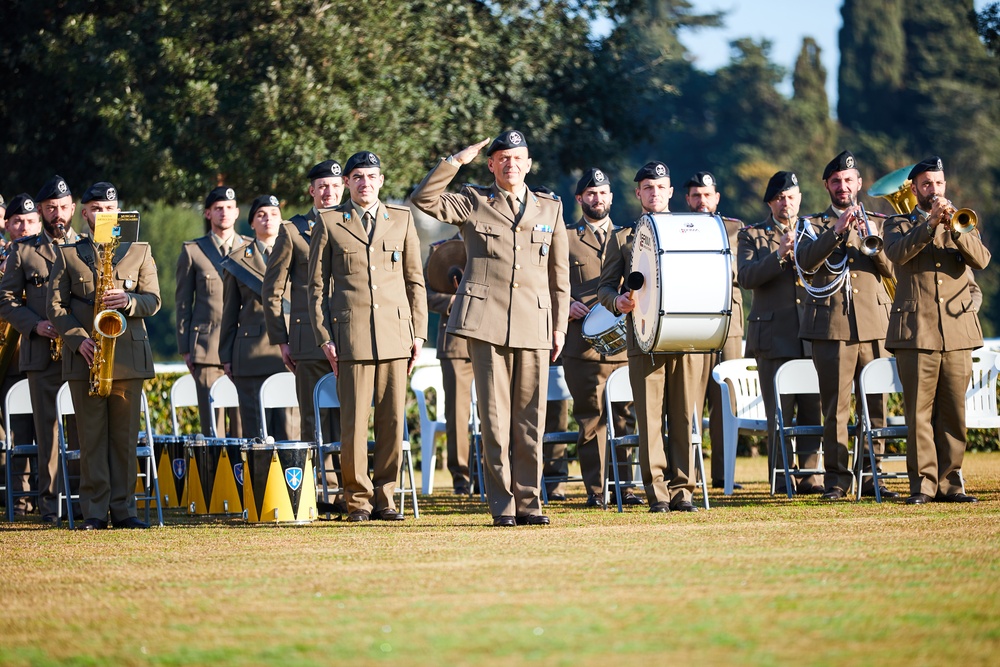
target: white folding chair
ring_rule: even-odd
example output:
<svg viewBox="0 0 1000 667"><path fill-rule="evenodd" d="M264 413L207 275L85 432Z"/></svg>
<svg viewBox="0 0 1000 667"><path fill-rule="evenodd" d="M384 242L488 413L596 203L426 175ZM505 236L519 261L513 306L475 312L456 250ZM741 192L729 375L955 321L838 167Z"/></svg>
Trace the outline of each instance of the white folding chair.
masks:
<svg viewBox="0 0 1000 667"><path fill-rule="evenodd" d="M295 383L295 376L293 372L283 371L272 375L265 379L260 390L260 403L262 436L266 441L268 437L266 411L270 409L279 409L298 408L299 406ZM304 439L308 434L300 434Z"/></svg>
<svg viewBox="0 0 1000 667"><path fill-rule="evenodd" d="M563 366L550 366L546 402L572 400L572 396L566 383ZM543 433L542 441L543 449L545 445L560 444L569 444L576 443L579 438L579 431L565 431L557 432ZM569 475L547 476L542 476L541 483L541 492L543 504L548 502L547 485L568 482L582 482L582 477Z"/></svg>
<svg viewBox="0 0 1000 667"><path fill-rule="evenodd" d="M724 495L731 495L733 491L738 438L740 432L767 435L767 422L757 369L756 361L750 357L724 361L715 366L712 373L713 380L720 386L722 407L724 462ZM735 412L732 408L735 401Z"/></svg>
<svg viewBox="0 0 1000 667"><path fill-rule="evenodd" d="M642 478L638 465L636 451L639 441L638 434L617 433L615 429L615 420L610 418L606 420L607 438L607 449L605 479L605 508L610 498L611 489L614 489L618 512L623 512L622 495L622 488L635 488L636 482L622 482L620 474L617 452L618 447L627 446L632 448L629 464L633 469L633 480ZM622 367L612 372L608 378L605 388L605 413L612 416L614 404L633 402L633 395L627 367Z"/></svg>
<svg viewBox="0 0 1000 667"><path fill-rule="evenodd" d="M426 494L433 493L434 481L437 459L437 436L447 434L447 424L445 420L445 397L441 366L426 366L415 370L410 380L410 386L415 396L420 418L422 482L421 493ZM430 419L426 393L428 389L434 389L436 419Z"/></svg>
<svg viewBox="0 0 1000 667"><path fill-rule="evenodd" d="M13 484L13 461L15 457L31 457L37 460L38 450L36 443L18 445L14 443L11 419L12 415L28 415L33 414L29 388L27 379L22 379L13 385L8 392L4 404L4 412L5 440L2 444L5 454L5 486L6 504L8 521L13 522L14 518L14 502L16 498L25 497L38 498L40 492L28 490L15 490Z"/></svg>
<svg viewBox="0 0 1000 667"><path fill-rule="evenodd" d="M980 348L972 352L972 376L969 388L966 393L966 428L971 429L1000 429L1000 413L998 413L997 388L997 381L1000 376L1000 355L993 351L986 348Z"/></svg>
<svg viewBox="0 0 1000 667"><path fill-rule="evenodd" d="M325 458L327 453L341 454L341 442L323 442L322 429L321 410L341 408L336 386L336 377L332 372L323 376L314 387L314 412L316 428L315 438L318 445L318 473L322 478L323 501L329 503L329 490L326 478ZM419 511L414 471L408 434L404 432L404 438L401 444L402 454L398 485L396 491L399 495L399 512L405 515L405 498L409 495L413 505L414 518L419 518ZM374 449L374 442L368 441L369 453ZM343 493L341 488L336 495Z"/></svg>
<svg viewBox="0 0 1000 667"><path fill-rule="evenodd" d="M869 396L881 399L882 395L895 394L902 394L903 388L898 373L895 358L877 358L865 365L859 377L858 399L862 405L861 435L870 465L870 471L863 471L859 461L855 468L858 478L857 489L859 498L865 477L872 476L876 502L881 502L881 488L885 479L908 479L907 471L886 472L878 470L881 462L901 461L905 463L906 455L875 455L874 440L905 440L908 433L907 425L887 425L881 428L873 428L868 405Z"/></svg>
<svg viewBox="0 0 1000 667"><path fill-rule="evenodd" d="M484 477L481 424L478 412L478 400L476 387L474 379L471 385L471 406L470 410L471 430L470 478L474 478L477 482L479 490L480 501L485 503L486 499ZM470 497L475 493L476 483L470 486Z"/></svg>
<svg viewBox="0 0 1000 667"><path fill-rule="evenodd" d="M237 390L234 383L228 376L224 375L218 378L211 386L209 390L209 399L212 415L216 417L212 422L211 427L212 437L218 438L225 437L225 433L221 434L218 433L217 425L218 409L223 411L227 408L239 408L239 399Z"/></svg>
<svg viewBox="0 0 1000 667"><path fill-rule="evenodd" d="M177 378L171 387L170 394L170 408L171 414L172 434L176 436L181 435L179 422L177 414L179 408L198 407L198 399L195 380L191 374L187 373Z"/></svg>

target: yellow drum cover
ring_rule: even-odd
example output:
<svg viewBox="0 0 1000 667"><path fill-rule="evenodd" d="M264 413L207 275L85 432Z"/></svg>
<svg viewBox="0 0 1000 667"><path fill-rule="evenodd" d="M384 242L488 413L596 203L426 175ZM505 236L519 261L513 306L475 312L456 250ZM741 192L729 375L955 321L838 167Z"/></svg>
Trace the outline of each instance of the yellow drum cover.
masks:
<svg viewBox="0 0 1000 667"><path fill-rule="evenodd" d="M244 463L244 500L246 520L251 523L308 523L316 519L315 448L314 443L292 441L263 444L257 443L243 447L242 452Z"/></svg>

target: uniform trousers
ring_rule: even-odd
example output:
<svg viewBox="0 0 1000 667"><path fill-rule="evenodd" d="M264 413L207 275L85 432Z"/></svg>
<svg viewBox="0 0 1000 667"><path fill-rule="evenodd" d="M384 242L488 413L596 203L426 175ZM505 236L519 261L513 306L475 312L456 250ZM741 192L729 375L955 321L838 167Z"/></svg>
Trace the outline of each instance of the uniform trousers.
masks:
<svg viewBox="0 0 1000 667"><path fill-rule="evenodd" d="M711 445L711 480L716 481L723 481L725 476L724 466L725 462L724 451L723 419L724 409L721 403L722 399L721 388L712 378L712 371L717 364L723 361L742 358L743 352L743 342L741 337L733 336L727 338L723 348L720 353L711 353L706 356L702 377L701 388L697 393L701 398L696 414L703 415L702 401L707 401L709 412L709 434ZM731 391L730 411L736 411L735 399Z"/></svg>
<svg viewBox="0 0 1000 667"><path fill-rule="evenodd" d="M542 426L545 421L548 382L549 350L517 348L497 345L469 338L468 345L473 367L482 429L486 491L492 517L537 515L541 513L540 484L542 472Z"/></svg>
<svg viewBox="0 0 1000 667"><path fill-rule="evenodd" d="M639 440L639 459L645 493L650 504L666 502L673 506L680 502L691 500L694 486L691 428L697 391L705 356L701 354L642 354L628 357L629 374L636 408ZM666 415L668 429L664 443L664 419Z"/></svg>
<svg viewBox="0 0 1000 667"><path fill-rule="evenodd" d="M262 438L265 419L267 426L267 434L277 440L299 440L298 425L298 417L295 413L296 408L276 408L268 410L266 415L262 413L260 401L260 391L263 384L269 376L236 376L234 381L237 391L242 429L245 438Z"/></svg>
<svg viewBox="0 0 1000 667"><path fill-rule="evenodd" d="M396 510L394 498L402 457L402 443L405 432L405 405L408 358L382 361L338 361L337 389L341 404L342 474L348 512ZM368 478L368 422L374 404L375 443L372 479Z"/></svg>
<svg viewBox="0 0 1000 667"><path fill-rule="evenodd" d="M823 412L823 446L826 490L837 488L846 491L851 487L853 476L850 464L848 426L851 410L852 385L860 388L860 375L864 366L874 359L888 356L884 346L884 340L857 342L834 340L812 340L812 355L818 378ZM885 399L873 397L868 406L874 428L882 428L885 424ZM884 440L874 440L874 448L877 455L884 454ZM870 471L870 458L863 457L864 470ZM864 409L858 406L858 414ZM866 486L871 487L870 480Z"/></svg>
<svg viewBox="0 0 1000 667"><path fill-rule="evenodd" d="M564 366L567 384L573 397L573 414L579 426L577 448L583 481L589 495L603 498L607 465L607 414L605 408L605 388L608 378L613 371L626 366L628 362L614 362L577 359L565 359ZM634 432L635 422L631 403L616 403L612 408L616 435ZM628 464L630 447L618 447L619 475L622 481L632 482L632 466Z"/></svg>
<svg viewBox="0 0 1000 667"><path fill-rule="evenodd" d="M62 384L62 363L50 363L44 371L27 371L33 415L35 438L38 454L37 472L38 476L39 511L42 516L58 513L57 493L59 461L58 438L58 424L56 406L56 396ZM75 433L72 435L73 447L77 446Z"/></svg>
<svg viewBox="0 0 1000 667"><path fill-rule="evenodd" d="M471 360L458 358L445 358L440 360L443 380L443 388L445 395L445 411L447 446L447 466L452 478L453 488L457 490L469 487L470 481L469 460L470 450L469 427L471 412L471 392L473 373Z"/></svg>
<svg viewBox="0 0 1000 667"><path fill-rule="evenodd" d="M313 359L297 360L294 373L299 410L300 439L307 441L315 440L316 425L313 394L316 385L322 377L331 372L330 362L324 358L320 360ZM340 409L331 409L320 413L323 443L328 443L340 441ZM326 472L327 484L339 489L336 471L340 466L339 455L328 453L324 464Z"/></svg>
<svg viewBox="0 0 1000 667"><path fill-rule="evenodd" d="M939 495L949 495L962 492L960 472L964 457L966 443L965 394L972 375L971 350L939 351L897 349L895 352L900 379L904 389L903 396L907 434L907 470L911 494L925 494L933 498Z"/></svg>
<svg viewBox="0 0 1000 667"><path fill-rule="evenodd" d="M31 479L31 472L36 472L36 462L27 457L12 457L6 456L5 466L11 466L12 486L15 491L29 492L32 488ZM12 415L11 422L12 434L5 434L2 424L0 427L0 435L5 439L11 435L14 446L29 445L34 441L34 428L32 416L26 414ZM24 374L12 374L5 377L0 385L0 409L5 403L7 394L15 383L25 378ZM29 496L23 496L15 499L15 508L20 511L29 512L35 509Z"/></svg>
<svg viewBox="0 0 1000 667"><path fill-rule="evenodd" d="M774 377L781 365L793 358L782 358L778 359L758 359L757 363L761 394L763 398L768 428L768 455L769 473L782 465L778 450L779 438L776 431L776 395L774 389ZM781 402L785 425L791 425L796 419L799 424L817 425L821 423L821 402L818 395L786 395ZM796 448L798 455L798 469L817 469L819 464L819 450L821 438L813 436L797 437ZM819 474L798 478L797 484L818 487L824 483ZM786 440L786 454L790 469L794 466L791 453L791 442ZM785 487L783 475L779 475L776 487L777 491L783 491Z"/></svg>
<svg viewBox="0 0 1000 667"><path fill-rule="evenodd" d="M242 437L242 431L240 417L238 408L231 408L214 415L211 408L209 391L213 383L225 374L222 365L193 364L192 376L195 382L198 401L199 421L202 435L212 436L212 421L215 420L218 437ZM229 419L229 425L228 432L225 423L227 415Z"/></svg>
<svg viewBox="0 0 1000 667"><path fill-rule="evenodd" d="M112 521L120 521L136 516L135 490L137 475L137 452L143 379L113 380L110 396L102 397L89 395L89 380L70 380L69 384L76 417L78 434L81 446L80 453L81 464L80 501L84 518L106 521L109 513Z"/></svg>

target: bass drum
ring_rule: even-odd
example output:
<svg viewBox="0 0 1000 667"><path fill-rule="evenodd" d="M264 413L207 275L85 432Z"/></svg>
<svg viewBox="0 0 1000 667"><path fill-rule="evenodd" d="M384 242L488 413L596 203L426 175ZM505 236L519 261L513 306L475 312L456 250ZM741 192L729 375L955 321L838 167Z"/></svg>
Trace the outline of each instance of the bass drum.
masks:
<svg viewBox="0 0 1000 667"><path fill-rule="evenodd" d="M631 272L643 275L643 286L632 294L637 306L631 313L637 343L643 352L709 352L721 349L727 339L732 309L732 256L725 224L719 216L702 213L659 213L643 215L637 222L633 236Z"/></svg>

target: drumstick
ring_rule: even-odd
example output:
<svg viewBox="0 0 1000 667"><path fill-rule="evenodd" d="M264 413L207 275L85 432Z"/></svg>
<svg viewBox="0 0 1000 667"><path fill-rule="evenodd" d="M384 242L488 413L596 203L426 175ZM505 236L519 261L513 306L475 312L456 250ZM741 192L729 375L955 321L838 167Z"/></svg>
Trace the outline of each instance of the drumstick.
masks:
<svg viewBox="0 0 1000 667"><path fill-rule="evenodd" d="M642 273L635 271L630 273L626 280L626 283L630 290L629 295L629 299L632 300L635 292L643 287L645 279Z"/></svg>

